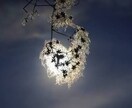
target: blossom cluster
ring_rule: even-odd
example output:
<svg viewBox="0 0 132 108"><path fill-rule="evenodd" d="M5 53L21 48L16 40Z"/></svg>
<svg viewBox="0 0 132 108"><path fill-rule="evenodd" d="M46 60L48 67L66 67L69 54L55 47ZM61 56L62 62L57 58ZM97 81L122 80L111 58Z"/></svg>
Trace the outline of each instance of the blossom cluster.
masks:
<svg viewBox="0 0 132 108"><path fill-rule="evenodd" d="M75 3L75 0L56 0L55 5L56 3L55 8L58 9L62 9L67 10L71 8Z"/></svg>
<svg viewBox="0 0 132 108"><path fill-rule="evenodd" d="M68 11L75 3L74 4L75 0L56 0L55 5L55 10L53 14L53 17L51 19L53 23L54 28L66 27L66 28L72 24L73 22L73 17L72 16L68 14Z"/></svg>
<svg viewBox="0 0 132 108"><path fill-rule="evenodd" d="M60 84L58 85L64 84L68 84L68 87L70 87L77 79L83 75L82 73L84 69L86 60L86 56L87 50L89 54L89 45L90 41L88 37L88 33L82 28L78 29L74 35L74 38L71 43L71 46L68 48L64 47L58 40L54 39L51 41L46 41L43 49L41 52L40 57L42 64L47 70L48 76L51 77L56 77L56 84Z"/></svg>
<svg viewBox="0 0 132 108"><path fill-rule="evenodd" d="M89 54L89 48L90 40L88 36L88 33L84 28L77 25L73 22L73 19L71 15L68 15L68 11L73 5L75 1L76 0L56 0L55 5L55 10L53 13L52 19L51 19L53 24L52 27L58 29L64 27L71 27L77 31L73 34L69 48L66 48L66 47L62 45L60 41L56 39L53 39L49 41L45 41L45 45L40 54L40 59L42 64L46 69L49 77L55 77L56 81L56 84L60 85L65 84L69 85L67 86L69 87L82 76L83 76L83 71L85 67L86 57L87 54Z"/></svg>
<svg viewBox="0 0 132 108"><path fill-rule="evenodd" d="M22 24L24 27L28 22L32 21L35 17L39 15L37 11L37 10L30 13L23 19Z"/></svg>

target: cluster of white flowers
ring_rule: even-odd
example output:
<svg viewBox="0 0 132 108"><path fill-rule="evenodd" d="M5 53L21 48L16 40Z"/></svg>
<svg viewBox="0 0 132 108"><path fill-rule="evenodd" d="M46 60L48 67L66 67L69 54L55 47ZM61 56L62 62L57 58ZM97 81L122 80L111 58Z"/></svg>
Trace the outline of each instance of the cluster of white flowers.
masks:
<svg viewBox="0 0 132 108"><path fill-rule="evenodd" d="M89 54L89 48L90 40L88 36L88 33L84 28L77 25L73 22L73 18L72 16L68 14L69 8L70 10L72 6L75 5L75 0L55 0L55 5L50 4L47 0L46 3L48 4L40 6L49 6L53 8L53 13L51 16L51 32L55 31L57 32L55 33L60 33L56 31L57 30L60 28L64 28L65 29L68 27L72 27L76 31L70 39L71 44L70 44L69 48L66 48L66 47L62 45L60 41L56 39L52 39L49 41L45 41L45 45L40 54L40 59L42 64L45 68L47 71L49 77L55 77L56 81L56 84L60 85L65 84L69 85L67 86L69 87L82 76L83 76L83 71L85 67L86 58L86 54ZM33 20L35 18L34 17L38 16L38 13L36 9L37 4L38 0L36 0L36 3L32 5L34 5L33 11L30 14L26 9L26 7L34 0L30 0L24 8L25 12L27 13L27 17L23 19L22 25L24 25L25 26L28 22ZM51 33L51 38L53 37L53 33ZM64 35L65 34L61 33L60 34Z"/></svg>
<svg viewBox="0 0 132 108"><path fill-rule="evenodd" d="M39 16L38 12L36 11L38 10L34 11L28 14L27 17L24 18L22 22L23 27L24 26L29 22L33 20L36 16Z"/></svg>
<svg viewBox="0 0 132 108"><path fill-rule="evenodd" d="M43 66L47 69L48 76L51 77L55 77L56 79L56 84L62 85L63 84L68 84L68 87L70 87L76 80L82 76L83 76L83 71L85 67L86 58L86 54L89 54L89 48L90 40L88 36L88 32L83 28L73 23L72 16L70 16L67 14L67 10L71 8L71 7L74 3L75 0L56 0L55 11L53 12L53 16L51 20L53 21L53 28L57 28L58 29L61 27L72 27L77 30L75 31L77 32L73 35L73 39L71 40L71 44L69 48L64 47L58 40L54 39L51 41L46 41L43 49L40 54L40 58Z"/></svg>
<svg viewBox="0 0 132 108"><path fill-rule="evenodd" d="M46 41L43 49L40 55L40 57L42 64L47 70L48 76L51 77L55 77L56 79L56 84L62 85L63 84L68 84L68 87L70 87L77 79L83 75L83 73L82 73L84 69L86 60L86 54L90 53L89 52L89 45L90 41L88 37L88 33L82 28L79 28L76 32L73 37L74 37L72 41L71 42L71 46L68 48L64 47L58 40L54 39L51 41Z"/></svg>
<svg viewBox="0 0 132 108"><path fill-rule="evenodd" d="M61 9L62 11L62 9L67 10L69 9L74 5L75 1L76 0L56 0L55 4L56 4L55 8L57 9Z"/></svg>
<svg viewBox="0 0 132 108"><path fill-rule="evenodd" d="M60 85L64 84L68 84L68 87L70 87L76 80L82 76L83 76L83 71L85 67L86 58L86 54L89 54L89 48L90 40L88 36L88 32L83 28L77 25L73 22L73 17L67 14L69 9L74 5L75 0L56 0L55 4L55 8L53 12L53 14L51 18L52 22L51 24L52 24L53 29L59 29L60 27L62 28L69 27L69 26L75 29L76 31L76 32L73 36L70 42L71 42L71 44L68 49L66 47L62 45L60 41L56 39L53 39L49 41L45 41L45 45L40 54L40 59L42 64L45 68L47 71L49 77L55 77L56 81L56 84Z"/></svg>
<svg viewBox="0 0 132 108"><path fill-rule="evenodd" d="M61 11L55 11L55 12L52 19L50 20L53 20L53 25L55 29L57 29L61 27L65 27L66 28L71 24L73 23L73 19L72 16L67 15L65 12Z"/></svg>
<svg viewBox="0 0 132 108"><path fill-rule="evenodd" d="M52 18L51 19L53 23L53 25L55 28L66 27L66 28L72 24L73 23L73 19L72 16L67 14L69 9L74 5L75 0L56 0L55 5L55 10Z"/></svg>

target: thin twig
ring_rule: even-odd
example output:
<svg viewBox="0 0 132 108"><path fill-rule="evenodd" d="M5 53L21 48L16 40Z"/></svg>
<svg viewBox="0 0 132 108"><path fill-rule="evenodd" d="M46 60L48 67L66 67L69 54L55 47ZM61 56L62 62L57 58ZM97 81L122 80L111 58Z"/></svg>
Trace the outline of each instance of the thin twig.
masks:
<svg viewBox="0 0 132 108"><path fill-rule="evenodd" d="M53 18L55 9L53 8L52 14L51 17L51 42L53 38Z"/></svg>
<svg viewBox="0 0 132 108"><path fill-rule="evenodd" d="M50 2L46 0L44 1L50 6L54 8L54 5L50 4Z"/></svg>
<svg viewBox="0 0 132 108"><path fill-rule="evenodd" d="M34 13L38 0L36 0L33 8L33 11Z"/></svg>
<svg viewBox="0 0 132 108"><path fill-rule="evenodd" d="M24 7L23 9L27 14L28 12L26 9L26 7L30 4L32 4L30 3L34 0L30 0Z"/></svg>
<svg viewBox="0 0 132 108"><path fill-rule="evenodd" d="M69 35L61 33L62 32L56 31L54 28L53 31L66 37L71 37Z"/></svg>
<svg viewBox="0 0 132 108"><path fill-rule="evenodd" d="M78 6L80 2L80 0L75 0L78 2L74 4L74 6Z"/></svg>
<svg viewBox="0 0 132 108"><path fill-rule="evenodd" d="M39 6L51 6L49 5L36 5L36 7Z"/></svg>
<svg viewBox="0 0 132 108"><path fill-rule="evenodd" d="M60 34L66 37L70 37L72 36L68 36L67 34L62 33L58 31L53 28L53 18L55 10L56 10L55 7L56 4L54 4L54 5L49 2L48 0L43 0L46 1L44 2L48 4L38 4L37 4L39 0L35 0L35 3L31 3L34 1L32 0L28 1L28 0L25 1L29 2L24 6L23 10L27 13L29 12L26 10L26 7L29 5L33 5L33 12L35 12L36 7L43 6L49 6L53 8L52 14L51 17L51 42L53 38L53 32ZM77 0L77 3L73 6L77 6L79 4L80 0Z"/></svg>
<svg viewBox="0 0 132 108"><path fill-rule="evenodd" d="M46 4L41 4L37 3L36 7L43 6L50 6L52 5ZM34 3L30 3L30 4L34 6ZM30 2L28 0L25 1Z"/></svg>

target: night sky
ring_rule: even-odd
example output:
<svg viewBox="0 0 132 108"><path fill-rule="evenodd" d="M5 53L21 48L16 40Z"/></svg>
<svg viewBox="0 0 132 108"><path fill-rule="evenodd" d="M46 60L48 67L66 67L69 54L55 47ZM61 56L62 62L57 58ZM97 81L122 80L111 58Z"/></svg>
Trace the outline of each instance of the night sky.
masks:
<svg viewBox="0 0 132 108"><path fill-rule="evenodd" d="M91 43L90 46L90 54L87 59L86 67L84 71L84 77L82 77L68 89L67 85L59 86L55 84L55 78L49 79L45 70L42 66L39 57L40 51L42 50L45 40L50 40L50 30L49 17L52 9L46 7L38 8L39 14L41 14L32 21L28 23L24 28L21 23L25 15L24 11L22 9L26 3L26 0L3 0L0 4L0 108L132 108L132 0L80 0L80 4L77 6L72 8L72 15L73 13L75 23L79 25L84 27L90 34ZM67 38L59 35L54 36L59 40L66 45L68 44Z"/></svg>

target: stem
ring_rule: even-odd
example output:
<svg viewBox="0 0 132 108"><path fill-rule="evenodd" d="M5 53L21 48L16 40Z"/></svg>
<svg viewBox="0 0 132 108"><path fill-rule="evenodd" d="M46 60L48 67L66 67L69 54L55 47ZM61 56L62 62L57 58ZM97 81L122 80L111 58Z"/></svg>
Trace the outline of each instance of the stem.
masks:
<svg viewBox="0 0 132 108"><path fill-rule="evenodd" d="M37 7L42 6L51 6L49 5L36 5L36 7L39 6Z"/></svg>
<svg viewBox="0 0 132 108"><path fill-rule="evenodd" d="M30 4L32 4L30 3L34 0L30 0L24 7L23 9L27 14L28 12L26 9L26 7Z"/></svg>
<svg viewBox="0 0 132 108"><path fill-rule="evenodd" d="M29 12L25 9L28 5L32 5L36 7L43 6L48 6L53 7L52 3L51 5L47 0L43 0L48 4L37 4L37 3L39 0L36 0L36 3L36 4L32 3L33 0L27 1L29 0L25 0L29 3L25 4L27 5L23 7L25 8L23 8L26 13L27 13Z"/></svg>
<svg viewBox="0 0 132 108"><path fill-rule="evenodd" d="M33 8L33 11L34 13L38 0L36 0Z"/></svg>
<svg viewBox="0 0 132 108"><path fill-rule="evenodd" d="M33 0L27 1L29 0L25 0L28 2L24 7L23 9L27 14L28 12L26 9L27 6L32 5L33 5L33 12L35 12L36 7L43 6L49 6L53 8L52 14L51 17L51 42L53 38L53 34L54 32L64 36L66 37L70 37L72 36L68 36L67 34L62 33L57 30L55 30L53 24L54 22L53 21L54 13L56 9L55 10L56 2L55 4L51 4L48 0L44 0L46 4L37 4L39 0L35 0L35 4L31 2L33 2ZM73 6L77 6L78 5L80 0L77 0L77 3Z"/></svg>
<svg viewBox="0 0 132 108"><path fill-rule="evenodd" d="M66 37L71 37L69 35L61 33L62 32L56 31L54 28L53 31Z"/></svg>
<svg viewBox="0 0 132 108"><path fill-rule="evenodd" d="M50 2L46 0L44 1L50 6L54 8L54 5L50 4Z"/></svg>
<svg viewBox="0 0 132 108"><path fill-rule="evenodd" d="M55 9L54 7L52 12L51 19L51 42L53 38L53 18L55 10Z"/></svg>

